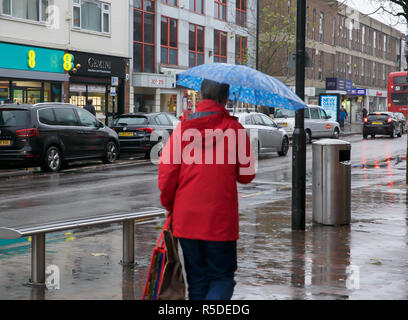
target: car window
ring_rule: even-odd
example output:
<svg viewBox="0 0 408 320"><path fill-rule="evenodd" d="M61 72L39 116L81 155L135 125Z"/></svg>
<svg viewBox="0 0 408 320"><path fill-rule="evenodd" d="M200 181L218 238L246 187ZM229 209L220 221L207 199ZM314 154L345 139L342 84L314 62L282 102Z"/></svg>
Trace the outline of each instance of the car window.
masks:
<svg viewBox="0 0 408 320"><path fill-rule="evenodd" d="M327 118L327 114L326 113L323 109L319 109L320 117L322 119L326 119Z"/></svg>
<svg viewBox="0 0 408 320"><path fill-rule="evenodd" d="M253 124L253 121L252 116L246 116L245 119L245 124L249 125Z"/></svg>
<svg viewBox="0 0 408 320"><path fill-rule="evenodd" d="M295 111L291 110L283 109L276 109L274 115L275 118L294 118L295 116Z"/></svg>
<svg viewBox="0 0 408 320"><path fill-rule="evenodd" d="M155 117L155 122L159 125L171 125L170 121L169 120L166 116L165 114L159 114L159 115Z"/></svg>
<svg viewBox="0 0 408 320"><path fill-rule="evenodd" d="M368 120L370 121L374 121L378 120L381 121L386 121L388 119L389 115L387 114L369 114L368 116Z"/></svg>
<svg viewBox="0 0 408 320"><path fill-rule="evenodd" d="M167 114L167 116L171 122L173 126L176 125L177 125L180 120L176 117L174 115L168 114Z"/></svg>
<svg viewBox="0 0 408 320"><path fill-rule="evenodd" d="M83 109L76 109L77 112L82 126L91 127L96 127L98 126L97 121L97 119L89 112Z"/></svg>
<svg viewBox="0 0 408 320"><path fill-rule="evenodd" d="M304 108L304 118L310 118L309 108Z"/></svg>
<svg viewBox="0 0 408 320"><path fill-rule="evenodd" d="M260 125L264 126L265 125L263 121L262 122L262 118L258 115L253 115L252 118L253 124L256 125Z"/></svg>
<svg viewBox="0 0 408 320"><path fill-rule="evenodd" d="M311 119L317 119L321 118L319 116L319 112L317 108L310 108Z"/></svg>
<svg viewBox="0 0 408 320"><path fill-rule="evenodd" d="M22 127L27 126L28 122L29 113L27 110L5 109L0 109L0 126L17 126Z"/></svg>
<svg viewBox="0 0 408 320"><path fill-rule="evenodd" d="M148 121L146 117L145 116L129 117L131 116L127 117L121 117L115 118L113 125L115 126L122 125L126 126L137 125L148 124Z"/></svg>
<svg viewBox="0 0 408 320"><path fill-rule="evenodd" d="M79 124L78 122L73 108L63 108L57 107L59 108L54 108L54 112L56 117L56 124L58 125L71 126L78 126Z"/></svg>
<svg viewBox="0 0 408 320"><path fill-rule="evenodd" d="M277 126L275 122L270 118L266 116L262 116L263 122L264 120L265 125L272 127L275 127L276 129Z"/></svg>
<svg viewBox="0 0 408 320"><path fill-rule="evenodd" d="M55 125L56 123L54 113L52 108L45 108L47 109L42 109L38 111L39 119L40 122L47 125Z"/></svg>

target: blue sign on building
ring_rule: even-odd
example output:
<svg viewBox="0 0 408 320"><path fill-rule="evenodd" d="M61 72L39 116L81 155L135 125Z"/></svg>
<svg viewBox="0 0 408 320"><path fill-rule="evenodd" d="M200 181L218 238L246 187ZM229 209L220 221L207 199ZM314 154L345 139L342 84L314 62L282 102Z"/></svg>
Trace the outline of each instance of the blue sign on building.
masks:
<svg viewBox="0 0 408 320"><path fill-rule="evenodd" d="M344 91L351 90L352 88L352 80L348 80L341 78L326 78L326 90L333 90Z"/></svg>
<svg viewBox="0 0 408 320"><path fill-rule="evenodd" d="M347 90L347 95L358 95L365 96L366 94L366 89L360 88L362 89L358 88L352 88L351 90Z"/></svg>

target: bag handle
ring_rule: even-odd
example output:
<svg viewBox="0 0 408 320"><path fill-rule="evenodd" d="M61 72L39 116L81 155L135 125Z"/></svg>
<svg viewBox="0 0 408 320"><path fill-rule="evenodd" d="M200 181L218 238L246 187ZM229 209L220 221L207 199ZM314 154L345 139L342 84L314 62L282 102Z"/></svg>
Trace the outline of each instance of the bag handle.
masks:
<svg viewBox="0 0 408 320"><path fill-rule="evenodd" d="M167 218L167 219L161 232L159 239L158 238L157 246L161 246L162 247L164 246L163 233L164 230L169 230L171 226L172 218L172 214L170 214Z"/></svg>

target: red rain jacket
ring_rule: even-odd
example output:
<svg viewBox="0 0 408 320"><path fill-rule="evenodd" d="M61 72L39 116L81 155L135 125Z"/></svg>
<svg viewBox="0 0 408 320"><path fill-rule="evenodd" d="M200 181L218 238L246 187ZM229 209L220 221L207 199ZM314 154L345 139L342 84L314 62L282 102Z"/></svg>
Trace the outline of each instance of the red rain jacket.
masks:
<svg viewBox="0 0 408 320"><path fill-rule="evenodd" d="M250 183L255 176L254 154L247 134L242 125L223 106L212 100L203 100L198 104L196 112L217 112L210 115L180 122L163 149L159 165L159 188L161 192L160 200L163 206L173 214L173 232L175 237L212 241L234 241L238 239L239 230L238 223L238 204L237 181L244 184Z"/></svg>

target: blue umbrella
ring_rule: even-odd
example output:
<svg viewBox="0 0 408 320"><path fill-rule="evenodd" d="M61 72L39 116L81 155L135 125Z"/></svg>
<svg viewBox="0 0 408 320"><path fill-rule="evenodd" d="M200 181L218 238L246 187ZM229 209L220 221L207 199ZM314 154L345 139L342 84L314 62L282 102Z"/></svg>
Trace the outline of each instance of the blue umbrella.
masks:
<svg viewBox="0 0 408 320"><path fill-rule="evenodd" d="M249 67L241 65L235 65L223 63L208 63L191 68L179 74L178 75L177 85L200 91L202 80L206 79L230 85L230 99L245 102L254 105L260 105L292 110L297 110L305 107L305 103L291 90L284 84L280 81L270 76Z"/></svg>

